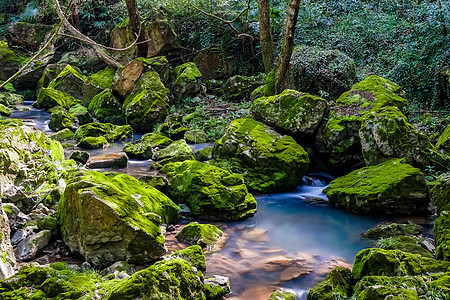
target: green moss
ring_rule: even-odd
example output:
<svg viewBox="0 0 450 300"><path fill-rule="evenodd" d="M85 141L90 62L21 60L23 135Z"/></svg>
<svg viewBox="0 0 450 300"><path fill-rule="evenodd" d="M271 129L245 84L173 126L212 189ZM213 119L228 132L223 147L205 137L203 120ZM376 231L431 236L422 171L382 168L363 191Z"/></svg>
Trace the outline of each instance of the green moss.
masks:
<svg viewBox="0 0 450 300"><path fill-rule="evenodd" d="M161 170L168 175L169 181L168 193L175 200L179 202L185 202L189 207L194 215L200 218L214 220L234 220L243 219L252 216L256 211L256 201L252 195L248 193L247 189L241 176L237 174L232 174L227 171L217 167L199 162L193 161L186 161L176 163L166 164Z"/></svg>
<svg viewBox="0 0 450 300"><path fill-rule="evenodd" d="M55 131L59 131L63 129L73 129L76 127L77 123L77 119L63 108L64 107L58 106L51 109L51 113L50 120L48 125L51 130Z"/></svg>
<svg viewBox="0 0 450 300"><path fill-rule="evenodd" d="M263 94L266 98L267 97L275 95L275 79L276 74L275 69L272 69L267 75L265 80L265 84L263 88Z"/></svg>
<svg viewBox="0 0 450 300"><path fill-rule="evenodd" d="M436 144L436 148L438 149L442 149L446 154L450 155L450 126L447 126L446 128L440 136Z"/></svg>
<svg viewBox="0 0 450 300"><path fill-rule="evenodd" d="M194 62L190 62L177 66L174 70L174 75L175 79L173 87L175 95L179 100L196 95L200 91L201 85L201 81L202 75Z"/></svg>
<svg viewBox="0 0 450 300"><path fill-rule="evenodd" d="M450 261L450 211L442 211L439 217L435 220L434 225L434 231L436 246L436 258L445 260Z"/></svg>
<svg viewBox="0 0 450 300"><path fill-rule="evenodd" d="M387 250L400 250L404 252L407 252L415 254L419 254L424 257L432 258L432 254L420 245L419 241L424 239L421 239L409 236L400 235L394 237L382 238L380 242L380 248Z"/></svg>
<svg viewBox="0 0 450 300"><path fill-rule="evenodd" d="M424 257L420 255L408 253L397 250L387 250L371 248L362 250L356 255L353 267L352 276L354 280L359 280L365 276L395 276L420 275L430 273L435 273L445 271L450 267L450 262L446 262Z"/></svg>
<svg viewBox="0 0 450 300"><path fill-rule="evenodd" d="M179 156L184 156L191 157L191 160L194 160L194 157L192 148L187 144L185 140L179 140L177 141L171 143L171 144L164 148L160 150L159 151L155 157L156 159L161 160L168 158Z"/></svg>
<svg viewBox="0 0 450 300"><path fill-rule="evenodd" d="M114 123L112 124L122 125L125 121L125 117L121 109L122 105L118 99L107 89L105 89L100 93L95 96L91 101L89 105L88 110L92 112L99 122Z"/></svg>
<svg viewBox="0 0 450 300"><path fill-rule="evenodd" d="M194 130L189 130L184 133L184 139L188 142L196 144L206 143L208 137L204 131L200 129L192 129Z"/></svg>
<svg viewBox="0 0 450 300"><path fill-rule="evenodd" d="M394 223L386 225L381 225L371 228L361 235L367 238L376 240L381 238L385 238L402 235L417 236L422 234L422 226L413 223L405 224Z"/></svg>
<svg viewBox="0 0 450 300"><path fill-rule="evenodd" d="M99 137L95 137L89 136L87 137L81 138L78 143L77 146L84 149L97 149L106 147L108 144L108 142L105 137L101 136Z"/></svg>
<svg viewBox="0 0 450 300"><path fill-rule="evenodd" d="M434 183L434 184L430 191L430 197L433 204L437 207L437 211L440 212L447 210L450 210L450 173L445 173L438 177Z"/></svg>
<svg viewBox="0 0 450 300"><path fill-rule="evenodd" d="M293 137L280 135L265 125L252 119L238 119L231 122L223 137L215 142L212 154L213 159L212 163L236 173L244 174L245 182L251 191L260 193L264 193L291 189L296 187L307 170L309 165L309 160L308 155L304 149L294 141Z"/></svg>
<svg viewBox="0 0 450 300"><path fill-rule="evenodd" d="M254 102L251 108L251 111L254 118L263 122L277 129L305 137L312 136L327 111L328 105L327 101L319 97L316 97L306 93L302 93L292 90L284 90L281 94L274 96L258 98Z"/></svg>
<svg viewBox="0 0 450 300"><path fill-rule="evenodd" d="M34 107L42 109L42 108L46 109L57 106L61 106L67 109L76 104L82 102L82 101L74 98L68 94L64 92L51 88L41 88L38 93L37 101L33 103Z"/></svg>
<svg viewBox="0 0 450 300"><path fill-rule="evenodd" d="M143 135L141 139L125 145L123 151L127 154L129 158L142 159L148 159L152 158L154 154L155 148L163 149L172 143L173 141L167 137L156 133L148 133Z"/></svg>
<svg viewBox="0 0 450 300"><path fill-rule="evenodd" d="M106 67L108 68L103 69L92 75L88 78L89 82L100 88L109 88L111 87L113 83L113 79L116 72L115 68L110 67Z"/></svg>
<svg viewBox="0 0 450 300"><path fill-rule="evenodd" d="M213 225L209 224L199 224L198 222L194 222L189 224L182 228L182 229L176 236L177 239L184 242L195 245L199 245L202 247L206 247L213 248L218 239L220 238L223 233L220 229Z"/></svg>
<svg viewBox="0 0 450 300"><path fill-rule="evenodd" d="M86 81L87 77L82 74L69 65L67 65L58 75L56 78L49 83L48 88L51 88L56 89L62 82L66 80L68 76L73 76L82 82Z"/></svg>
<svg viewBox="0 0 450 300"><path fill-rule="evenodd" d="M401 110L402 113L407 114L409 110L409 107L402 90L400 86L384 78L375 75L371 75L363 81L356 84L352 87L350 91L343 94L337 99L336 103L338 104L351 105L356 104L362 107L379 108L389 106L394 106Z"/></svg>
<svg viewBox="0 0 450 300"><path fill-rule="evenodd" d="M76 104L71 107L70 108L68 112L73 116L77 118L80 125L82 125L93 122L92 121L92 118L86 107L80 104Z"/></svg>
<svg viewBox="0 0 450 300"><path fill-rule="evenodd" d="M287 292L274 292L270 295L269 300L297 300L297 296L294 294Z"/></svg>
<svg viewBox="0 0 450 300"><path fill-rule="evenodd" d="M95 122L80 126L75 133L74 138L78 141L86 137L104 137L108 141L113 141L126 139L131 137L133 133L133 129L128 125L119 126L108 123L101 123Z"/></svg>
<svg viewBox="0 0 450 300"><path fill-rule="evenodd" d="M340 267L336 268L327 275L326 279L308 290L307 299L309 300L336 299L333 297L347 297L351 288L351 271L348 269Z"/></svg>
<svg viewBox="0 0 450 300"><path fill-rule="evenodd" d="M379 165L358 169L345 176L340 177L331 182L330 186L324 190L331 204L349 211L362 214L414 214L418 212L425 211L428 203L427 189L423 173L418 169L406 164L405 159L392 159Z"/></svg>
<svg viewBox="0 0 450 300"><path fill-rule="evenodd" d="M193 266L199 270L204 271L206 270L206 264L205 257L202 250L201 246L197 245L193 245L186 248L180 251L175 251L168 257L171 258L179 258L183 259L187 261Z"/></svg>
<svg viewBox="0 0 450 300"><path fill-rule="evenodd" d="M67 140L73 138L74 134L70 129L66 128L50 136L51 139L58 141L62 141Z"/></svg>
<svg viewBox="0 0 450 300"><path fill-rule="evenodd" d="M195 152L195 156L196 160L203 162L203 161L207 161L211 159L211 157L213 146L206 146L202 148Z"/></svg>
<svg viewBox="0 0 450 300"><path fill-rule="evenodd" d="M6 105L0 104L0 116L8 116L12 114L12 110L5 106Z"/></svg>
<svg viewBox="0 0 450 300"><path fill-rule="evenodd" d="M376 276L366 276L355 285L354 290L354 297L365 300L372 299L397 299L414 300L419 299L419 294L423 295L425 294L426 284L424 280L420 276L398 277Z"/></svg>

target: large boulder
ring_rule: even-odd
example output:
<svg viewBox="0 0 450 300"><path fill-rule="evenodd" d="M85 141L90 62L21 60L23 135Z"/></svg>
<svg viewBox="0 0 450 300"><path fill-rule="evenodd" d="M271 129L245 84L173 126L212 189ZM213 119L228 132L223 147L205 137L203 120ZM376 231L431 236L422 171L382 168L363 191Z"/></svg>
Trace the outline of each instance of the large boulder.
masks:
<svg viewBox="0 0 450 300"><path fill-rule="evenodd" d="M174 70L174 75L175 79L173 87L175 96L176 96L177 100L182 100L188 97L195 96L201 89L201 83L202 75L195 63L189 62L178 66Z"/></svg>
<svg viewBox="0 0 450 300"><path fill-rule="evenodd" d="M126 144L123 150L127 155L128 157L136 159L144 159L144 160L153 158L156 153L157 153L159 149L162 149L173 143L172 140L167 137L160 135L156 133L147 133L140 139L131 143Z"/></svg>
<svg viewBox="0 0 450 300"><path fill-rule="evenodd" d="M125 260L132 263L144 263L159 257L166 252L164 240L160 227L163 223L167 224L178 219L179 209L172 201L159 191L125 174L111 173L104 174L93 171L84 171L75 174L68 184L58 206L61 228L61 232L65 242L71 250L81 253L87 260L95 265L105 266L121 260Z"/></svg>
<svg viewBox="0 0 450 300"><path fill-rule="evenodd" d="M143 132L152 130L155 125L164 121L169 112L169 100L167 96L165 86L161 81L158 73L154 71L150 71L141 75L130 96L127 97L123 105L123 111L126 117L127 123L131 125L135 130Z"/></svg>
<svg viewBox="0 0 450 300"><path fill-rule="evenodd" d="M181 241L190 244L195 245L199 245L202 247L208 247L208 249L213 249L216 243L222 235L224 233L214 225L208 224L200 224L197 222L193 222L183 227L181 231L177 233L176 238Z"/></svg>
<svg viewBox="0 0 450 300"><path fill-rule="evenodd" d="M327 276L326 279L320 282L313 287L308 290L307 296L307 300L312 300L333 299L333 297L341 297L345 299L351 290L351 272L348 268L338 267L330 272Z"/></svg>
<svg viewBox="0 0 450 300"><path fill-rule="evenodd" d="M76 132L74 136L75 140L79 141L84 138L89 137L104 137L108 141L114 141L127 139L132 137L133 129L129 125L117 126L119 125L114 125L110 123L101 123L95 122L91 123L85 124L79 127Z"/></svg>
<svg viewBox="0 0 450 300"><path fill-rule="evenodd" d="M436 206L438 214L439 213L446 210L450 211L450 173L445 173L440 176L433 182L432 187L430 191L430 196L432 203Z"/></svg>
<svg viewBox="0 0 450 300"><path fill-rule="evenodd" d="M193 61L197 66L205 79L221 79L229 77L232 75L235 69L235 65L232 59L228 58L228 56L224 53L218 49L206 49L201 51L198 55L194 57Z"/></svg>
<svg viewBox="0 0 450 300"><path fill-rule="evenodd" d="M313 136L327 112L328 105L326 100L304 93L298 92L294 90L285 90L280 94L275 96L258 98L254 102L251 108L252 115L258 120L265 123L274 128L303 138Z"/></svg>
<svg viewBox="0 0 450 300"><path fill-rule="evenodd" d="M351 86L356 80L356 76L355 65L352 59L338 50L327 50L312 46L299 46L294 49L290 63L290 68L288 76L288 88L323 96L328 99L337 99L343 93L349 90Z"/></svg>
<svg viewBox="0 0 450 300"><path fill-rule="evenodd" d="M212 154L213 159L212 163L225 167L234 172L244 174L245 182L251 191L261 193L265 193L293 189L298 185L308 169L309 165L309 160L308 155L304 149L294 141L292 137L279 134L266 125L252 119L237 119L232 122L226 131L223 137L215 142Z"/></svg>
<svg viewBox="0 0 450 300"><path fill-rule="evenodd" d="M331 204L349 211L360 214L387 215L407 215L420 213L425 211L428 204L428 194L426 185L424 175L420 170L406 163L406 159L392 159L379 165L362 168L354 171L347 175L338 178L330 183L329 187L324 190Z"/></svg>
<svg viewBox="0 0 450 300"><path fill-rule="evenodd" d="M364 159L367 165L375 165L392 158L405 158L409 163L422 169L429 165L435 165L439 170L448 164L448 159L434 150L428 138L424 135L418 132L408 121L405 115L396 107L384 107L377 110L373 110L365 114L361 119L362 124L359 132Z"/></svg>
<svg viewBox="0 0 450 300"><path fill-rule="evenodd" d="M92 47L85 47L81 46L74 51L65 52L62 56L58 63L59 64L69 64L74 67L77 67L91 73L99 71L107 66L105 62L101 59Z"/></svg>
<svg viewBox="0 0 450 300"><path fill-rule="evenodd" d="M171 144L155 153L154 158L161 161L161 163L173 162L177 161L190 160L195 160L194 155L193 149L187 144L185 140L179 140L171 143Z"/></svg>
<svg viewBox="0 0 450 300"><path fill-rule="evenodd" d="M59 131L67 128L68 129L75 130L78 126L78 119L74 116L69 113L66 109L60 106L58 106L51 109L51 113L50 120L48 124L49 128L53 131Z"/></svg>
<svg viewBox="0 0 450 300"><path fill-rule="evenodd" d="M450 211L442 211L439 216L439 218L435 220L434 227L434 231L436 246L436 258L445 260L450 261Z"/></svg>
<svg viewBox="0 0 450 300"><path fill-rule="evenodd" d="M247 188L241 175L231 173L218 167L195 161L185 161L166 164L162 169L163 173L167 174L169 181L168 192L171 198L178 202L183 202L187 204L194 215L198 218L212 220L238 220L247 218L253 216L256 212L256 201L252 195L248 193Z"/></svg>
<svg viewBox="0 0 450 300"><path fill-rule="evenodd" d="M112 89L119 97L125 98L131 94L135 85L145 70L145 65L141 59L135 59L127 63L125 67L118 69L113 79Z"/></svg>
<svg viewBox="0 0 450 300"><path fill-rule="evenodd" d="M35 24L24 22L16 22L11 24L8 28L8 32L5 36L10 46L17 46L22 47L29 50L37 51L42 43L43 43L47 33L53 28L47 25Z"/></svg>
<svg viewBox="0 0 450 300"><path fill-rule="evenodd" d="M0 66L1 64L0 73L0 80L4 81L16 73L19 69L21 65L26 59L26 57L22 56L16 54L12 49L8 48L8 44L4 41L0 41Z"/></svg>
<svg viewBox="0 0 450 300"><path fill-rule="evenodd" d="M223 95L227 100L234 101L246 101L250 99L250 95L255 89L264 84L265 80L263 75L255 76L249 76L236 75L231 77L222 84L219 93Z"/></svg>
<svg viewBox="0 0 450 300"><path fill-rule="evenodd" d="M405 98L402 87L384 78L375 75L371 75L364 80L354 85L351 90L341 95L336 101L337 104L352 105L357 105L361 107L374 108L379 108L389 106L397 107L403 114L408 114L409 110L409 106Z"/></svg>
<svg viewBox="0 0 450 300"><path fill-rule="evenodd" d="M7 216L2 207L1 200L0 203L0 232L1 236L0 245L0 251L2 256L0 260L0 279L4 279L14 274L14 269L16 262L15 256L13 250L10 240L10 227Z"/></svg>
<svg viewBox="0 0 450 300"><path fill-rule="evenodd" d="M83 91L82 89L84 105L88 106L93 98L100 93L105 89L110 89L113 83L113 79L116 73L115 69L111 67L108 67L95 73L87 78L83 85Z"/></svg>
<svg viewBox="0 0 450 300"><path fill-rule="evenodd" d="M122 111L122 104L107 88L92 98L89 104L88 109L94 116L99 122L110 123L118 125L122 125L125 124L125 117Z"/></svg>

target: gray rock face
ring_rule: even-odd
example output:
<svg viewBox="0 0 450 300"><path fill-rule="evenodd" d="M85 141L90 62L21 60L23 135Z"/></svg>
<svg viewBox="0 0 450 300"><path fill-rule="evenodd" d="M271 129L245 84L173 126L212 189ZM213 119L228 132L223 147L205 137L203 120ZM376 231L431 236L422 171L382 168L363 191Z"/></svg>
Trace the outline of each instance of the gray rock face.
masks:
<svg viewBox="0 0 450 300"><path fill-rule="evenodd" d="M0 263L0 279L6 278L14 274L14 269L16 262L15 256L14 255L12 246L10 240L10 229L7 215L5 213L1 207L1 201L0 203L0 236L1 234L0 249L1 256Z"/></svg>
<svg viewBox="0 0 450 300"><path fill-rule="evenodd" d="M17 259L21 261L27 261L32 260L41 249L48 245L51 237L51 230L43 230L33 234L27 237L20 242L17 246L15 250L15 254Z"/></svg>
<svg viewBox="0 0 450 300"><path fill-rule="evenodd" d="M91 169L110 168L126 168L128 163L128 157L124 154L108 154L110 155L105 155L99 156L92 158L87 162L86 167Z"/></svg>

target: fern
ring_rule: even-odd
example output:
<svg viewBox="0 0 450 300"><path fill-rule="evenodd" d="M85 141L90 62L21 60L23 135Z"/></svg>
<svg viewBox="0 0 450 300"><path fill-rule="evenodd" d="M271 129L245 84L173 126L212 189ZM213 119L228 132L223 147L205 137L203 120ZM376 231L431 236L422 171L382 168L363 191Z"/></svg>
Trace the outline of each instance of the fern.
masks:
<svg viewBox="0 0 450 300"><path fill-rule="evenodd" d="M35 21L39 12L39 9L35 1L30 1L27 5L24 12L18 16L18 18L20 21L24 21L28 22Z"/></svg>

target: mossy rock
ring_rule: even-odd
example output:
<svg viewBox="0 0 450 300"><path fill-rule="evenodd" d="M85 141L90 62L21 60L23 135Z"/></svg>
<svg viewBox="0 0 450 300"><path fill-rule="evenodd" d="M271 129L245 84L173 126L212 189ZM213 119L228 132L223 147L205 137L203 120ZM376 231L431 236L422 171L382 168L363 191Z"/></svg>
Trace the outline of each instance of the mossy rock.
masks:
<svg viewBox="0 0 450 300"><path fill-rule="evenodd" d="M212 152L213 146L206 146L200 149L195 152L195 159L202 162L210 160L212 156Z"/></svg>
<svg viewBox="0 0 450 300"><path fill-rule="evenodd" d="M96 117L99 122L110 123L117 125L121 125L125 124L125 117L122 111L122 103L108 90L110 89L105 89L93 97L89 104L88 109Z"/></svg>
<svg viewBox="0 0 450 300"><path fill-rule="evenodd" d="M113 79L116 73L115 69L111 67L106 68L101 70L88 77L86 81L84 82L82 91L83 95L83 99L84 105L88 106L93 98L98 94L102 92L103 90L111 88L113 83Z"/></svg>
<svg viewBox="0 0 450 300"><path fill-rule="evenodd" d="M320 282L316 285L308 290L307 296L307 300L313 300L334 299L338 297L345 299L351 290L352 274L350 270L342 267L338 267L333 270L327 275L326 279Z"/></svg>
<svg viewBox="0 0 450 300"><path fill-rule="evenodd" d="M140 139L131 143L126 144L123 150L129 158L140 159L144 159L144 160L153 158L154 154L156 153L157 149L162 149L173 143L173 141L167 137L156 133L147 133Z"/></svg>
<svg viewBox="0 0 450 300"><path fill-rule="evenodd" d="M75 104L68 110L69 114L70 114L78 119L78 123L81 125L87 124L92 122L93 120L91 115L86 107L80 104Z"/></svg>
<svg viewBox="0 0 450 300"><path fill-rule="evenodd" d="M382 77L375 75L371 75L364 80L354 85L351 90L341 95L336 101L337 104L350 105L356 104L361 107L376 108L376 109L391 106L398 108L403 114L408 114L409 110L409 106L402 89L400 86Z"/></svg>
<svg viewBox="0 0 450 300"><path fill-rule="evenodd" d="M78 125L78 119L72 115L64 108L60 106L58 106L51 109L51 113L50 120L48 124L49 128L53 131L59 131L65 129L75 130Z"/></svg>
<svg viewBox="0 0 450 300"><path fill-rule="evenodd" d="M445 153L445 154L450 155L450 126L447 126L446 128L439 137L439 138L436 144L436 149L441 150Z"/></svg>
<svg viewBox="0 0 450 300"><path fill-rule="evenodd" d="M436 247L436 258L445 260L450 261L450 211L442 211L439 216L434 223L434 232Z"/></svg>
<svg viewBox="0 0 450 300"><path fill-rule="evenodd" d="M223 232L218 228L214 225L208 224L200 224L197 222L193 222L183 227L181 231L176 235L176 238L181 241L189 244L198 245L212 249L217 241L222 236Z"/></svg>
<svg viewBox="0 0 450 300"><path fill-rule="evenodd" d="M450 211L450 173L446 173L439 176L434 183L430 191L430 196L432 203L436 206L438 213L446 210Z"/></svg>
<svg viewBox="0 0 450 300"><path fill-rule="evenodd" d="M257 76L248 76L236 75L231 77L222 84L219 93L223 95L227 100L232 101L248 101L252 92L257 88L263 84L264 84L264 75L262 74Z"/></svg>
<svg viewBox="0 0 450 300"><path fill-rule="evenodd" d="M176 258L165 261L161 261L156 263L148 268L138 272L127 278L121 281L110 289L107 295L104 299L107 300L138 299L156 299L179 300L189 300L193 299L206 300L203 284L203 274L195 269L190 263L185 260Z"/></svg>
<svg viewBox="0 0 450 300"><path fill-rule="evenodd" d="M192 245L180 251L179 250L172 252L169 256L165 256L164 259L180 258L185 260L187 261L194 267L201 271L205 271L206 269L206 262L205 257L203 253L202 247L198 245Z"/></svg>
<svg viewBox="0 0 450 300"><path fill-rule="evenodd" d="M99 137L95 137L89 136L81 139L77 144L77 146L83 149L87 149L90 150L104 148L109 145L108 142L105 137L101 136Z"/></svg>
<svg viewBox="0 0 450 300"><path fill-rule="evenodd" d="M401 250L401 251L415 254L419 254L424 257L432 258L432 254L427 250L421 246L421 242L425 240L424 238L415 237L402 235L397 235L399 236L385 238L381 238L380 243L380 248L387 250Z"/></svg>
<svg viewBox="0 0 450 300"><path fill-rule="evenodd" d="M186 161L167 164L162 168L162 172L167 174L169 180L168 193L172 199L178 202L183 202L187 204L194 215L199 218L210 220L238 220L247 218L253 216L256 211L256 201L252 195L248 193L247 188L241 175L231 173L218 167L195 161Z"/></svg>
<svg viewBox="0 0 450 300"><path fill-rule="evenodd" d="M139 179L140 181L153 187L160 191L165 192L168 184L168 180L165 176L161 175L149 175L147 176L141 176Z"/></svg>
<svg viewBox="0 0 450 300"><path fill-rule="evenodd" d="M21 94L16 94L12 92L4 91L0 91L0 104L2 104L5 106L12 106L20 104L22 104L24 100L24 96L20 95Z"/></svg>
<svg viewBox="0 0 450 300"><path fill-rule="evenodd" d="M158 73L154 71L144 72L137 82L130 96L127 97L123 105L123 110L128 124L130 124L135 130L143 132L152 131L155 124L163 122L166 117L169 113L169 100L167 96L165 87L160 78Z"/></svg>
<svg viewBox="0 0 450 300"><path fill-rule="evenodd" d="M425 212L429 201L427 187L425 181L424 174L418 169L407 164L405 159L392 159L376 166L367 167L356 170L347 175L338 178L330 183L329 187L324 190L331 204L337 207L352 212L360 214L381 215L407 215Z"/></svg>
<svg viewBox="0 0 450 300"><path fill-rule="evenodd" d="M68 94L62 91L57 90L53 88L41 88L39 92L37 99L32 105L39 109L48 109L57 106L61 106L67 109L74 105L82 102L82 101L74 98Z"/></svg>
<svg viewBox="0 0 450 300"><path fill-rule="evenodd" d="M327 100L304 93L293 90L285 90L280 94L275 96L258 98L254 102L251 108L251 111L254 118L271 126L278 130L302 137L311 137L313 135L327 112L328 105Z"/></svg>
<svg viewBox="0 0 450 300"><path fill-rule="evenodd" d="M110 123L103 123L96 122L92 123L85 124L79 127L75 133L74 138L78 141L86 137L104 137L109 142L131 138L133 133L133 129L129 125L117 126L119 125L114 125Z"/></svg>
<svg viewBox="0 0 450 300"><path fill-rule="evenodd" d="M294 141L293 137L280 135L269 127L257 121L249 119L237 119L232 122L226 131L223 137L215 142L212 154L213 161L210 162L236 173L244 174L245 181L251 192L264 193L293 189L300 183L302 178L308 169L309 163L308 155L304 149Z"/></svg>
<svg viewBox="0 0 450 300"><path fill-rule="evenodd" d="M379 276L365 276L362 280L358 281L354 288L354 297L357 299L362 299L366 300L373 299L397 299L414 300L425 299L423 298L419 298L419 295L425 296L426 292L426 283L422 277L418 276L397 277Z"/></svg>
<svg viewBox="0 0 450 300"><path fill-rule="evenodd" d="M287 292L273 292L270 296L268 300L297 300L297 296L295 294Z"/></svg>
<svg viewBox="0 0 450 300"><path fill-rule="evenodd" d="M421 256L422 255L408 253L398 250L386 250L374 248L370 248L362 250L356 255L353 267L352 276L354 280L359 280L366 276L397 276L420 275L445 271L450 267L450 262L441 261Z"/></svg>
<svg viewBox="0 0 450 300"><path fill-rule="evenodd" d="M187 142L197 144L206 143L208 139L208 137L204 131L200 129L192 129L194 130L189 130L184 133L184 138Z"/></svg>
<svg viewBox="0 0 450 300"><path fill-rule="evenodd" d="M180 140L176 141L171 143L171 144L164 148L158 151L153 157L157 160L163 160L165 159L179 156L183 156L188 158L188 160L194 160L194 153L192 148L187 144L185 140Z"/></svg>
<svg viewBox="0 0 450 300"><path fill-rule="evenodd" d="M202 75L195 63L189 62L178 66L174 70L174 77L175 79L173 87L175 96L179 100L194 96L200 91L201 87L201 83Z"/></svg>
<svg viewBox="0 0 450 300"><path fill-rule="evenodd" d="M12 114L12 110L4 105L2 104L0 104L0 116L6 117L11 115Z"/></svg>
<svg viewBox="0 0 450 300"><path fill-rule="evenodd" d="M73 131L67 128L60 131L59 131L52 135L50 135L50 138L55 140L58 141L62 141L72 139L74 135Z"/></svg>
<svg viewBox="0 0 450 300"><path fill-rule="evenodd" d="M163 194L151 186L145 185L132 177L125 174L115 173L100 173L93 171L84 171L76 174L68 183L64 193L58 205L58 211L61 227L61 232L65 242L71 250L82 254L86 260L98 266L105 266L121 260L125 260L131 263L143 263L159 257L165 253L164 238L159 227L163 223L169 223L177 220L179 216L179 207Z"/></svg>
<svg viewBox="0 0 450 300"><path fill-rule="evenodd" d="M70 154L69 159L73 159L75 161L83 165L89 160L90 154L90 153L86 151L82 151L76 150Z"/></svg>
<svg viewBox="0 0 450 300"><path fill-rule="evenodd" d="M6 211L12 210L12 208L4 205L0 205L0 250L1 254L0 267L0 279L7 278L15 273L14 269L16 266L16 260L14 251L10 239L10 226L9 222L8 217L12 215L10 212L6 213ZM3 187L0 183L0 191ZM0 153L0 159L3 158ZM2 176L0 176L0 180L2 180ZM2 164L6 163L4 160ZM17 211L17 216L19 213Z"/></svg>
<svg viewBox="0 0 450 300"><path fill-rule="evenodd" d="M11 49L8 46L7 41L0 41L0 63L2 67L0 69L0 80L6 80L10 77L14 75L19 69L21 65L26 59L26 57L18 55Z"/></svg>
<svg viewBox="0 0 450 300"><path fill-rule="evenodd" d="M169 74L169 66L170 68L169 62L165 56L156 56L158 57L145 58L141 57L136 59L141 61L144 65L147 70L152 70L156 72L157 72L162 80L167 81Z"/></svg>
<svg viewBox="0 0 450 300"><path fill-rule="evenodd" d="M385 107L370 112L364 115L359 133L361 139L362 151L366 165L375 165L392 158L406 158L409 163L422 169L429 165L433 165L438 169L446 168L444 167L450 163L448 158L436 152L427 137L417 131L408 121L404 114L398 109L394 107Z"/></svg>
<svg viewBox="0 0 450 300"><path fill-rule="evenodd" d="M384 224L375 226L376 227L371 228L362 234L360 234L364 237L375 240L382 238L386 238L391 237L402 235L413 236L417 236L421 235L423 230L421 226L416 224L412 223L406 224L393 223L385 225Z"/></svg>

